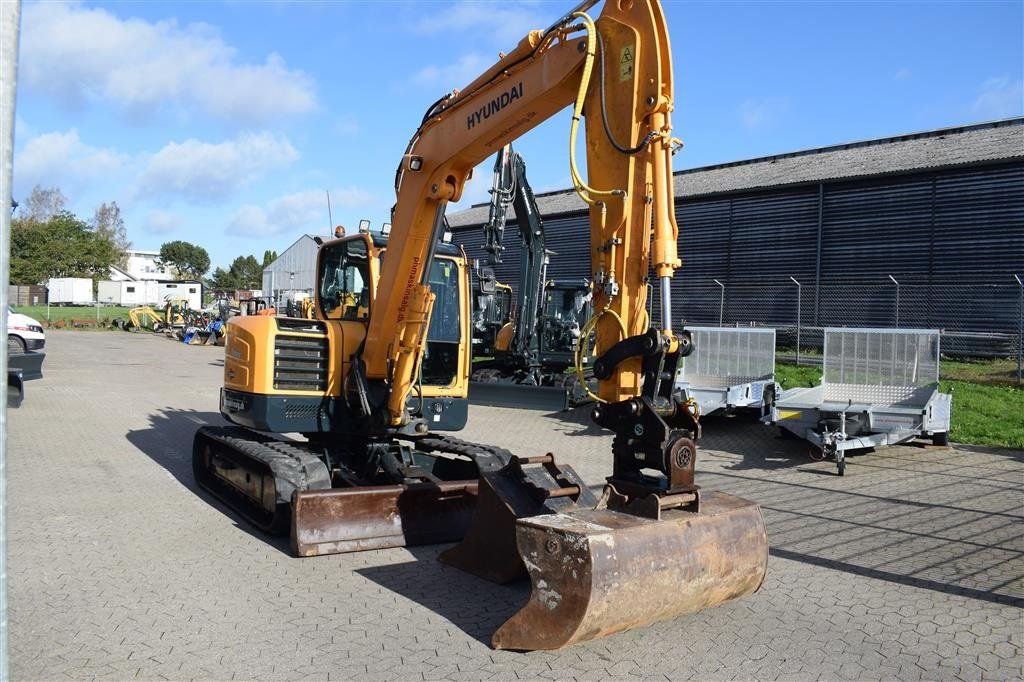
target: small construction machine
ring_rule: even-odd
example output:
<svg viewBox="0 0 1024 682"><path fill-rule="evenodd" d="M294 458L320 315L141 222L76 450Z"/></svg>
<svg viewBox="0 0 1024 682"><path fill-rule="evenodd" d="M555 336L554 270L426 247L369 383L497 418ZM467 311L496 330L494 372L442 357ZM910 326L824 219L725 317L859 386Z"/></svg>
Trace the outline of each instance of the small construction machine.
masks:
<svg viewBox="0 0 1024 682"><path fill-rule="evenodd" d="M689 334L673 329L670 280L679 266L672 180L672 70L667 26L658 0L606 2L597 21L588 16L589 0L542 31L533 31L470 84L430 105L398 166L391 237L385 246L365 234L322 245L318 258L317 320L243 316L230 321L220 409L235 426L201 428L195 437L193 462L198 481L265 529L291 528L295 552L307 555L464 538L441 555L441 560L497 582L529 575L534 587L527 604L493 635L492 646L509 649L553 649L698 610L754 592L764 579L769 548L759 505L694 483L698 421L674 388L675 366L692 348ZM468 289L464 254L442 244L446 206L459 200L474 167L508 143L571 105L570 151L574 149L585 109L588 180L583 179L570 152L573 185L589 205L594 313L580 332L597 340L593 372L598 384L593 419L613 435L610 474L599 498L574 471L546 451L515 455L501 448L461 441L442 432L464 425L470 364ZM651 320L645 306L651 267L661 296L661 319ZM305 439L285 441L272 433L304 433Z"/></svg>
<svg viewBox="0 0 1024 682"><path fill-rule="evenodd" d="M549 257L556 254L546 248L543 222L526 175L526 163L507 143L496 157L488 223L484 226L487 260L478 279L483 289L494 267L502 262L504 232L510 206L514 208L521 243L519 289L508 318L495 336L492 359L474 362L469 394L472 403L553 410L566 410L585 395L575 373L565 373L574 365L582 327L591 318L589 281L558 282L546 280ZM498 296L499 288L508 285L494 284L494 297Z"/></svg>

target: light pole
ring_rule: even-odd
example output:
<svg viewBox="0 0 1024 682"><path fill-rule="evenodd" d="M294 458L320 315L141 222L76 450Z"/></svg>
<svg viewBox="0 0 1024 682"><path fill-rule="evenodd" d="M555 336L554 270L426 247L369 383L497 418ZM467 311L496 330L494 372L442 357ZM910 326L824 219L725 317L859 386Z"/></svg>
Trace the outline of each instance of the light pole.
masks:
<svg viewBox="0 0 1024 682"><path fill-rule="evenodd" d="M896 286L895 309L895 327L899 328L899 315L900 293L900 284L891 274L887 276Z"/></svg>
<svg viewBox="0 0 1024 682"><path fill-rule="evenodd" d="M1018 368L1017 372L1018 376L1018 383L1021 383L1024 373L1022 373L1022 356L1024 356L1024 283L1019 276L1015 274L1014 277L1019 286L1019 303L1018 326L1018 355L1017 360Z"/></svg>
<svg viewBox="0 0 1024 682"><path fill-rule="evenodd" d="M797 306L796 310L797 314L796 327L796 364L799 365L800 359L801 324L802 290L802 284L792 276L790 276L790 280L797 286Z"/></svg>
<svg viewBox="0 0 1024 682"><path fill-rule="evenodd" d="M721 288L720 297L719 322L719 326L722 326L723 322L724 304L725 285L721 282L716 279L712 280Z"/></svg>

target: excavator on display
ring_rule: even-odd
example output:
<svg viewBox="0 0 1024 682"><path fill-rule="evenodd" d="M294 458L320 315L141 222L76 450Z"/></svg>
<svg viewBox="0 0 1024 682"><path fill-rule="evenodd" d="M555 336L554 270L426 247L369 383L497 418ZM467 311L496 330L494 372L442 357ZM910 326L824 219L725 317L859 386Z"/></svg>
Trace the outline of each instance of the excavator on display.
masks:
<svg viewBox="0 0 1024 682"><path fill-rule="evenodd" d="M243 316L230 321L220 412L235 426L201 428L194 439L193 460L197 480L263 528L290 529L296 554L307 555L463 539L440 555L442 561L500 583L528 574L534 587L526 605L494 633L492 646L509 650L553 649L709 607L754 592L763 582L769 550L759 505L694 484L699 422L673 384L676 364L693 349L688 332L673 330L670 280L679 265L672 191L672 70L667 26L658 0L607 0L596 22L586 12L596 3L588 0L542 31L533 31L473 82L430 105L408 146L397 172L391 234L386 245L366 233L323 244L318 255L317 320ZM570 168L575 188L589 206L594 313L581 332L596 337L593 372L598 382L593 420L611 433L610 474L599 497L552 453L513 454L505 449L462 441L442 432L464 426L470 361L468 283L464 253L443 243L446 206L459 200L474 166L566 107L571 107ZM576 170L575 151L582 113L586 112L587 180ZM646 308L649 269L659 292L658 319L652 320ZM302 441L275 438L272 433L303 433Z"/></svg>
<svg viewBox="0 0 1024 682"><path fill-rule="evenodd" d="M510 205L514 209L520 238L520 271L514 312L496 335L491 359L474 362L469 397L473 403L563 411L586 397L577 373L565 373L575 366L576 357L586 360L586 353L577 353L586 340L581 338L581 329L591 317L591 285L587 280L559 281L547 280L547 267L554 252L547 249L543 222L526 175L526 164L508 143L496 156L488 222L484 225L486 264L477 271L481 289L493 275L493 268L503 262L504 233ZM492 285L496 297L500 284Z"/></svg>

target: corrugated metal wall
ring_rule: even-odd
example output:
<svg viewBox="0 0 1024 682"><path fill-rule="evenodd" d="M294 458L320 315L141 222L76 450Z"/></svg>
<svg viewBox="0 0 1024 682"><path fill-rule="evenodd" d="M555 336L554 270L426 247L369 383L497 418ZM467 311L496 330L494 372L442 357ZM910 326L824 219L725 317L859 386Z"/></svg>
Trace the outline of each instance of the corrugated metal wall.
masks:
<svg viewBox="0 0 1024 682"><path fill-rule="evenodd" d="M263 271L263 287L264 295L275 295L270 293L272 288L275 292L292 291L305 291L312 292L315 287L316 275L315 270L318 247L311 237L305 236L298 240L278 257L274 262Z"/></svg>
<svg viewBox="0 0 1024 682"><path fill-rule="evenodd" d="M1018 311L1012 274L1024 274L1024 162L1013 163L766 190L738 192L732 195L676 200L680 228L679 251L685 265L673 281L673 319L702 323L735 322L781 326L794 324L798 290L791 277L801 283L801 321L804 326L837 324L883 326L915 324L928 327L1016 332ZM548 277L590 277L587 217L581 213L544 218L548 244L556 252ZM518 233L512 222L506 230L506 261L496 269L500 280L516 286L518 278ZM459 228L454 241L464 244L470 257L484 257L480 227ZM900 283L902 300L897 311L891 274Z"/></svg>

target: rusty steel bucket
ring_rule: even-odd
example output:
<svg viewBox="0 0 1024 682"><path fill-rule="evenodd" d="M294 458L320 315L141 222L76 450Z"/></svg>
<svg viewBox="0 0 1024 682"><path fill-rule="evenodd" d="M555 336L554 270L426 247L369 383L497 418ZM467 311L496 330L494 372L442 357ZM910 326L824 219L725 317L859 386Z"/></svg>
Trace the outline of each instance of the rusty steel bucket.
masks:
<svg viewBox="0 0 1024 682"><path fill-rule="evenodd" d="M605 509L583 510L518 519L517 544L533 584L528 604L502 625L493 635L492 646L497 649L528 650L555 649L704 609L755 592L762 583L767 569L768 545L764 522L758 504L719 492L701 491L699 511L666 510L659 521Z"/></svg>
<svg viewBox="0 0 1024 682"><path fill-rule="evenodd" d="M466 534L476 502L478 481L463 480L409 485L393 485L296 491L292 499L291 541L295 556L305 557L357 551L458 541Z"/></svg>

